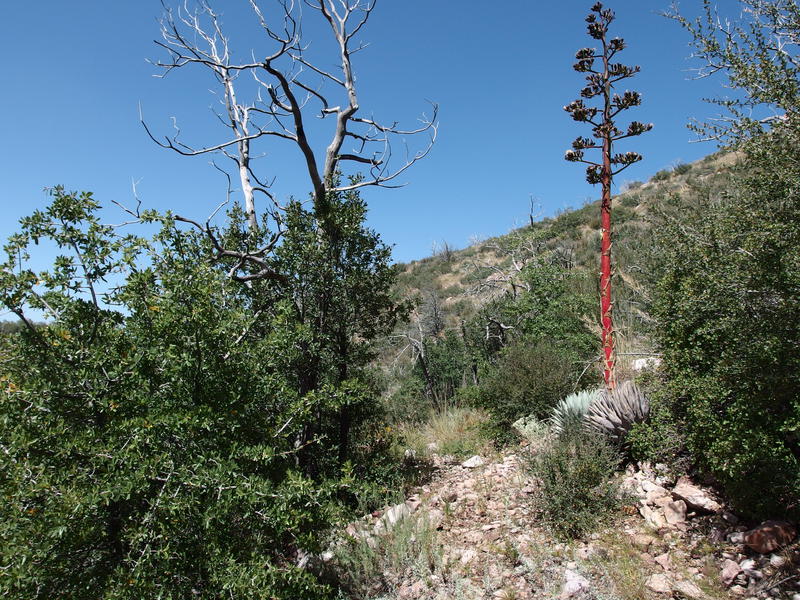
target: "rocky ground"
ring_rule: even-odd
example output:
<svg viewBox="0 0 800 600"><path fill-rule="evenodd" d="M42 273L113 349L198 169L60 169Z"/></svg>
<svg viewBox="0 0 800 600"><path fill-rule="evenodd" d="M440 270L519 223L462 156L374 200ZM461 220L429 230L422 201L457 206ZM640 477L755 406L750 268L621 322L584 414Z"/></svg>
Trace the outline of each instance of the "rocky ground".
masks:
<svg viewBox="0 0 800 600"><path fill-rule="evenodd" d="M666 472L643 465L627 468L623 484L633 498L612 528L568 544L556 542L538 522L533 500L537 492L536 482L529 478L524 467L526 448L490 457L475 456L463 463L434 455L438 469L436 478L402 503L367 516L347 528L344 542L323 558L336 568L353 570L352 597L406 600L485 599L575 599L620 600L684 598L690 600L733 598L768 600L800 600L800 552L792 525L774 522L757 529L740 522L712 493L684 477L674 481ZM365 576L357 578L354 572L363 568Z"/></svg>

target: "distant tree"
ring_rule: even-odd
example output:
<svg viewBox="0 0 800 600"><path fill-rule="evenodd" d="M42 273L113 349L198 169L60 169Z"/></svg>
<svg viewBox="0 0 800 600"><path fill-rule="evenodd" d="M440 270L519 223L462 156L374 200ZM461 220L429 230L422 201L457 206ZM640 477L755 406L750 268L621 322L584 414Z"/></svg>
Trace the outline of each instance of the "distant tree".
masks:
<svg viewBox="0 0 800 600"><path fill-rule="evenodd" d="M615 118L624 110L641 104L640 93L626 90L622 95L613 92L614 84L631 77L640 71L639 65L632 67L612 62L614 56L625 48L625 42L620 38L607 39L608 29L614 18L614 12L597 1L586 18L589 36L601 43L603 48L582 48L576 54L577 63L573 66L576 71L586 74L586 86L581 91L581 98L564 107L574 120L592 125L592 138L578 137L566 153L565 160L589 164L586 171L589 184L602 184L601 213L600 316L604 379L608 388L615 385L614 333L612 316L611 219L611 188L614 176L642 158L638 153L613 154L613 143L623 139L636 136L652 129L652 125L633 120L624 131L616 127ZM600 149L602 158L599 163L584 159L584 152L588 149ZM583 101L600 98L599 106L593 107ZM595 68L595 60L601 60L601 67Z"/></svg>
<svg viewBox="0 0 800 600"><path fill-rule="evenodd" d="M706 100L724 109L724 114L704 122L693 122L690 126L702 139L732 142L757 134L784 120L786 115L800 107L800 6L796 0L739 0L742 18L738 23L721 18L711 0L703 0L703 15L693 20L680 14L675 7L665 15L682 25L692 35L693 56L702 62L697 71L698 79L718 75L725 78L727 88L742 93L739 97L713 98Z"/></svg>

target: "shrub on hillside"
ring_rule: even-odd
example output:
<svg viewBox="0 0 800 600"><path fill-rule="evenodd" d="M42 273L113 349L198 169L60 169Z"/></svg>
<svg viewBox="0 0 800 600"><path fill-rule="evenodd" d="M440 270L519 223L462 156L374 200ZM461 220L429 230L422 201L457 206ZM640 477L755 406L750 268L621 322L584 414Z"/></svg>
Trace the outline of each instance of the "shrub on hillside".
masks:
<svg viewBox="0 0 800 600"><path fill-rule="evenodd" d="M620 462L620 457L615 448L600 435L588 431L582 427L570 427L552 441L551 445L533 456L530 463L530 469L539 482L535 503L545 522L558 537L564 539L577 538L592 532L601 524L608 521L621 504L618 486L612 478Z"/></svg>
<svg viewBox="0 0 800 600"><path fill-rule="evenodd" d="M570 352L550 342L533 342L524 338L504 349L496 363L482 379L477 403L491 415L490 426L493 435L501 442L513 438L511 426L515 421L524 416L532 415L540 419L546 418L554 405L571 391L576 377L574 357Z"/></svg>
<svg viewBox="0 0 800 600"><path fill-rule="evenodd" d="M717 478L740 510L754 516L778 516L782 513L800 515L800 329L800 167L795 156L800 137L800 126L793 118L779 128L750 142L745 148L747 158L734 177L729 192L718 198L708 197L704 207L694 211L685 206L680 221L666 222L660 231L662 253L659 259L660 280L655 305L659 343L664 355L675 422L685 426L688 447L697 462Z"/></svg>

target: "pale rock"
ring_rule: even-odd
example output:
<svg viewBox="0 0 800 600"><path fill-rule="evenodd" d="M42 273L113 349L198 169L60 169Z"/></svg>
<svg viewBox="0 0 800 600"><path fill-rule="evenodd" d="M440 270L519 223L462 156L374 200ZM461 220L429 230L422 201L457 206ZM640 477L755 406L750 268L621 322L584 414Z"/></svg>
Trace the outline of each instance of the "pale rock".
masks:
<svg viewBox="0 0 800 600"><path fill-rule="evenodd" d="M461 466L465 468L471 469L483 466L486 462L485 459L478 455L475 455L467 460L461 463Z"/></svg>
<svg viewBox="0 0 800 600"><path fill-rule="evenodd" d="M655 369L662 364L662 359L657 357L649 357L645 358L634 359L631 364L633 371L640 371L648 369Z"/></svg>
<svg viewBox="0 0 800 600"><path fill-rule="evenodd" d="M669 578L663 574L655 574L648 577L645 583L646 587L652 591L658 593L667 594L671 594L672 588Z"/></svg>
<svg viewBox="0 0 800 600"><path fill-rule="evenodd" d="M686 503L682 500L675 501L666 503L663 508L665 518L668 524L675 525L679 523L683 523L686 519L686 514L687 508Z"/></svg>
<svg viewBox="0 0 800 600"><path fill-rule="evenodd" d="M747 589L744 587L740 585L735 585L730 588L730 593L737 596L743 596L747 594Z"/></svg>
<svg viewBox="0 0 800 600"><path fill-rule="evenodd" d="M756 561L753 559L743 559L739 564L740 568L743 570L751 570L755 568L756 566Z"/></svg>
<svg viewBox="0 0 800 600"><path fill-rule="evenodd" d="M723 563L721 573L721 581L726 586L731 586L737 576L741 571L741 566L733 560L727 559Z"/></svg>
<svg viewBox="0 0 800 600"><path fill-rule="evenodd" d="M642 533L636 533L632 538L632 542L634 546L643 551L647 551L651 544L655 542L656 538L648 534Z"/></svg>
<svg viewBox="0 0 800 600"><path fill-rule="evenodd" d="M671 569L672 565L669 553L664 553L655 557L654 561L662 567L665 571L669 571Z"/></svg>
<svg viewBox="0 0 800 600"><path fill-rule="evenodd" d="M425 519L429 526L433 529L439 529L442 525L444 519L444 515L442 511L438 509L431 509L426 513Z"/></svg>
<svg viewBox="0 0 800 600"><path fill-rule="evenodd" d="M474 560L477 556L477 552L472 549L467 549L461 554L460 561L462 565L466 565Z"/></svg>
<svg viewBox="0 0 800 600"><path fill-rule="evenodd" d="M645 496L645 502L650 505L662 505L664 500L669 501L671 500L671 496L669 494L664 488L648 491Z"/></svg>
<svg viewBox="0 0 800 600"><path fill-rule="evenodd" d="M689 600L706 600L708 597L697 585L689 581L682 580L674 583L673 586L673 590L678 592Z"/></svg>
<svg viewBox="0 0 800 600"><path fill-rule="evenodd" d="M644 518L646 523L655 529L660 529L666 526L667 524L664 514L659 511L651 509L648 505L644 505L639 508L640 513Z"/></svg>
<svg viewBox="0 0 800 600"><path fill-rule="evenodd" d="M778 554L774 554L770 556L769 561L770 565L776 568L781 568L787 563L786 558Z"/></svg>
<svg viewBox="0 0 800 600"><path fill-rule="evenodd" d="M590 589L590 585L587 579L578 573L567 568L564 573L565 582L560 595L561 600L571 598L581 593Z"/></svg>
<svg viewBox="0 0 800 600"><path fill-rule="evenodd" d="M681 477L672 491L673 496L685 502L687 506L697 510L708 512L719 512L723 507L706 492L700 488L692 484L689 479L685 477Z"/></svg>

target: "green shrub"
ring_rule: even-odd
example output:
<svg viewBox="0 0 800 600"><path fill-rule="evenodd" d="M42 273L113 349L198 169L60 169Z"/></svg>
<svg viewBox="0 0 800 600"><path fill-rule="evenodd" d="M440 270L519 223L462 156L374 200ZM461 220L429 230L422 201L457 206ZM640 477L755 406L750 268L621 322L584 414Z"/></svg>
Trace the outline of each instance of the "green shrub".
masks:
<svg viewBox="0 0 800 600"><path fill-rule="evenodd" d="M664 169L659 171L652 176L651 181L655 182L659 182L664 181L670 178L672 174L672 171L668 169Z"/></svg>
<svg viewBox="0 0 800 600"><path fill-rule="evenodd" d="M592 532L601 524L607 522L621 505L618 485L611 479L620 462L620 455L603 437L580 428L570 428L553 440L552 445L532 457L530 464L532 474L541 481L535 499L536 507L541 513L544 521L557 537L564 539L577 538Z"/></svg>
<svg viewBox="0 0 800 600"><path fill-rule="evenodd" d="M684 163L677 163L673 168L673 173L677 175L684 175L692 170L692 165Z"/></svg>
<svg viewBox="0 0 800 600"><path fill-rule="evenodd" d="M540 419L547 417L552 407L572 390L575 374L574 354L549 342L528 343L523 339L503 351L496 363L483 378L477 403L491 415L489 428L493 436L501 442L514 438L511 426L516 420L524 416L532 415Z"/></svg>
<svg viewBox="0 0 800 600"><path fill-rule="evenodd" d="M650 395L650 417L646 422L634 424L626 439L631 458L636 461L665 464L674 474L685 474L690 467L690 460L686 448L686 423L678 417L671 395L662 383L656 382L647 387Z"/></svg>
<svg viewBox="0 0 800 600"><path fill-rule="evenodd" d="M751 142L746 148L747 157L734 174L729 192L721 197L707 196L705 204L695 211L682 207L681 222L667 222L660 230L659 282L655 305L659 340L669 378L670 402L677 422L685 424L687 445L695 460L721 483L739 510L755 518L800 514L800 319L800 170L796 157L800 128L793 118L780 128Z"/></svg>

